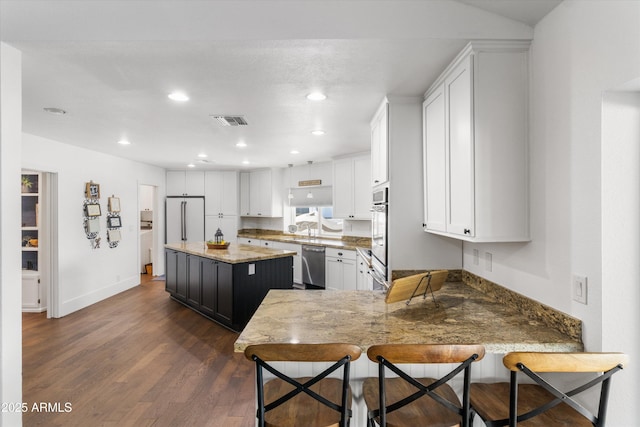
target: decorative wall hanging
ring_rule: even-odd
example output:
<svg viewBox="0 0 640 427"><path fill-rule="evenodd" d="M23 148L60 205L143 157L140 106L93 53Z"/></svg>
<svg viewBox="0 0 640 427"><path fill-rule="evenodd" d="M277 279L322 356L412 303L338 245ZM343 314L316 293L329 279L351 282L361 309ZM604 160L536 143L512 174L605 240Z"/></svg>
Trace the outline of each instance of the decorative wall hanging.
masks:
<svg viewBox="0 0 640 427"><path fill-rule="evenodd" d="M121 235L120 230L114 229L109 229L108 231L107 229L107 234L109 245L112 248L117 247L117 245L121 238Z"/></svg>
<svg viewBox="0 0 640 427"><path fill-rule="evenodd" d="M85 198L90 199L99 199L100 197L100 188L99 184L95 183L91 181L85 184Z"/></svg>
<svg viewBox="0 0 640 427"><path fill-rule="evenodd" d="M99 234L100 229L99 218L101 214L99 202L97 204L97 199L84 199L82 211L83 213L83 224L86 236L91 242L91 247L95 249L99 248L100 239Z"/></svg>
<svg viewBox="0 0 640 427"><path fill-rule="evenodd" d="M121 239L121 234L120 229L122 225L121 223L120 210L120 199L113 195L108 198L108 209L109 211L107 215L107 235L108 243L110 248L114 248L118 246L118 244Z"/></svg>
<svg viewBox="0 0 640 427"><path fill-rule="evenodd" d="M117 213L120 212L120 199L117 197L113 197L113 196L108 198L108 207L109 211L113 213Z"/></svg>
<svg viewBox="0 0 640 427"><path fill-rule="evenodd" d="M119 228L123 225L121 225L121 220L120 216L114 215L115 216L111 216L107 217L107 228Z"/></svg>
<svg viewBox="0 0 640 427"><path fill-rule="evenodd" d="M85 204L85 216L90 217L97 217L101 216L101 209L99 203L93 203L92 201Z"/></svg>

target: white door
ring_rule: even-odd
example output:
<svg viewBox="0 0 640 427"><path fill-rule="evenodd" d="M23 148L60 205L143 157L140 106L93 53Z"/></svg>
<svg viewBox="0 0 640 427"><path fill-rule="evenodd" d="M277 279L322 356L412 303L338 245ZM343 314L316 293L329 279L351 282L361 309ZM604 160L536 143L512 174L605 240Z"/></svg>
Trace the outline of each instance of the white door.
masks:
<svg viewBox="0 0 640 427"><path fill-rule="evenodd" d="M474 155L472 97L472 64L473 58L469 57L466 61L461 63L445 83L448 94L449 131L448 160L449 170L448 174L449 184L449 202L447 230L452 233L469 236L475 236L474 225Z"/></svg>
<svg viewBox="0 0 640 427"><path fill-rule="evenodd" d="M205 240L204 198L199 197L195 198L166 198L166 243L178 243L184 241L193 242Z"/></svg>
<svg viewBox="0 0 640 427"><path fill-rule="evenodd" d="M205 241L204 218L204 198L185 198L186 204L186 209L185 222L187 242Z"/></svg>
<svg viewBox="0 0 640 427"><path fill-rule="evenodd" d="M371 172L371 159L368 157L360 157L353 159L353 197L354 209L353 213L355 218L360 219L371 219L371 214L370 210L372 202L371 193L371 187L369 184L369 179Z"/></svg>
<svg viewBox="0 0 640 427"><path fill-rule="evenodd" d="M238 215L238 173L233 171L226 171L222 173L221 203L220 202L221 213L226 216L230 215L234 216Z"/></svg>
<svg viewBox="0 0 640 427"><path fill-rule="evenodd" d="M424 130L424 147L423 151L424 177L425 204L424 209L424 222L427 230L446 231L446 128L445 105L444 87L442 86L424 102Z"/></svg>
<svg viewBox="0 0 640 427"><path fill-rule="evenodd" d="M334 173L333 177L334 181L334 185L333 214L335 218L349 218L353 213L352 204L353 206L353 188L352 181L353 177L352 160L350 159L335 161L334 164ZM366 181L369 185L369 176Z"/></svg>

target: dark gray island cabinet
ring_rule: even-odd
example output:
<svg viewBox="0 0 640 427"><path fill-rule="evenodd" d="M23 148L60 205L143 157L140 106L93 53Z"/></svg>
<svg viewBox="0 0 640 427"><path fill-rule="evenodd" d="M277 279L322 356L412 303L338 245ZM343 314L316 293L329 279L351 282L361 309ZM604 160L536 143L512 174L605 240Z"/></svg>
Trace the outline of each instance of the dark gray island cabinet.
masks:
<svg viewBox="0 0 640 427"><path fill-rule="evenodd" d="M293 289L293 256L296 252L244 245L230 246L226 249L208 249L203 242L170 244L165 245L166 269L166 290L172 298L201 314L237 332L242 331L270 289Z"/></svg>

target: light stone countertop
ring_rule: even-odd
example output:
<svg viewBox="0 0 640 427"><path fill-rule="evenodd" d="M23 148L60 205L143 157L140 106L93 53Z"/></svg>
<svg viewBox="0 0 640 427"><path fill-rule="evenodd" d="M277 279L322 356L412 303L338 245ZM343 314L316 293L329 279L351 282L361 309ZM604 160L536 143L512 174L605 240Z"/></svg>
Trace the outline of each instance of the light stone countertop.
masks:
<svg viewBox="0 0 640 427"><path fill-rule="evenodd" d="M259 233L250 233L245 232L237 234L240 237L288 243L306 245L330 247L332 248L350 250L354 250L358 247L364 247L369 248L371 245L370 238L352 238L348 240L338 239L340 238L318 237L313 237L309 238L308 236L279 233L271 233L267 232Z"/></svg>
<svg viewBox="0 0 640 427"><path fill-rule="evenodd" d="M245 263L291 256L296 255L296 251L282 250L243 244L231 244L225 249L208 249L204 241L202 242L165 244L165 248L182 252L231 264Z"/></svg>
<svg viewBox="0 0 640 427"><path fill-rule="evenodd" d="M424 301L421 296L413 299L408 307L404 302L385 304L382 291L288 290L271 290L237 340L234 347L236 352L242 352L250 344L299 342L314 343L349 342L360 346L364 352L373 344L392 343L457 343L484 344L487 353L505 353L511 351L583 351L582 343L542 323L528 319L515 309L495 301L486 295L460 282L447 282L435 295L440 307L435 306L430 296Z"/></svg>

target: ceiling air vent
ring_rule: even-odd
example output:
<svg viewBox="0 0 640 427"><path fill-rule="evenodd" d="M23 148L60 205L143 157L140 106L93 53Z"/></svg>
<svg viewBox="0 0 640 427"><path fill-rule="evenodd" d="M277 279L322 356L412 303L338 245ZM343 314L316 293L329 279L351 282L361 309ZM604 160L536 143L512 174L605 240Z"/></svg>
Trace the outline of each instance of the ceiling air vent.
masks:
<svg viewBox="0 0 640 427"><path fill-rule="evenodd" d="M212 118L218 121L221 125L226 126L244 126L248 125L247 121L244 118L244 116L238 115L211 115Z"/></svg>

